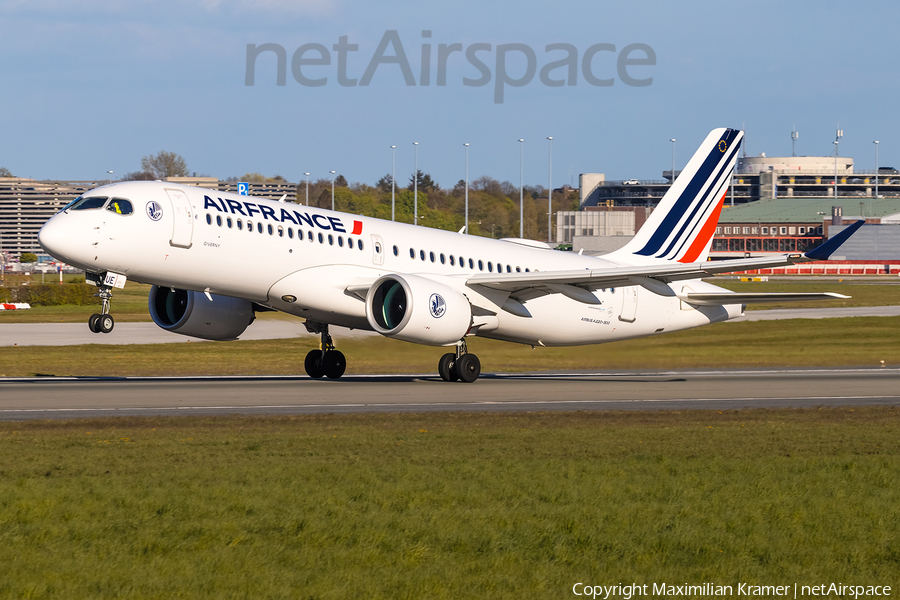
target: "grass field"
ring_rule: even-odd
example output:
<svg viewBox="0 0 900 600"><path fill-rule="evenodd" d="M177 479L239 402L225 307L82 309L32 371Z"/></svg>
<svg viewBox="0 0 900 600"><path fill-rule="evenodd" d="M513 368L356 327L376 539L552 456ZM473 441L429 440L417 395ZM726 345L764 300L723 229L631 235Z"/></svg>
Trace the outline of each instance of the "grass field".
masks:
<svg viewBox="0 0 900 600"><path fill-rule="evenodd" d="M580 369L655 369L808 366L861 366L900 365L900 317L863 317L855 318L724 323L659 336L600 345L563 348L536 348L470 337L469 349L480 357L484 372L529 371ZM313 335L301 338L278 340L135 345L41 346L0 347L0 376L66 376L243 375L302 375L304 355L319 342ZM435 372L438 359L447 349L423 346L377 337L337 340L338 347L348 358L348 373L384 373Z"/></svg>
<svg viewBox="0 0 900 600"><path fill-rule="evenodd" d="M573 583L737 583L814 585L831 582L900 585L900 410L885 408L628 413L363 415L280 418L140 418L0 424L0 598L289 598L310 599L491 598L540 599L572 597Z"/></svg>

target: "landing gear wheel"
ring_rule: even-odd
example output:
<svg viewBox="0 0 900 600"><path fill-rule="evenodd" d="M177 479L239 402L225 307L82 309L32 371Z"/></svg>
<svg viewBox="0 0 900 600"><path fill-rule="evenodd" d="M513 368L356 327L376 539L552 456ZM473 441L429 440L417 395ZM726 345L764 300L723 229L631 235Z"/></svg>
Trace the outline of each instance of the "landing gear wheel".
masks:
<svg viewBox="0 0 900 600"><path fill-rule="evenodd" d="M455 370L459 377L463 382L470 383L475 381L479 377L481 370L480 362L476 355L468 353L463 355L456 361Z"/></svg>
<svg viewBox="0 0 900 600"><path fill-rule="evenodd" d="M97 314L93 314L89 319L88 323L90 331L93 333L101 333L98 325L99 318L103 315Z"/></svg>
<svg viewBox="0 0 900 600"><path fill-rule="evenodd" d="M102 333L107 334L113 330L114 326L114 320L111 314L104 314L99 316L99 319L97 319L95 327Z"/></svg>
<svg viewBox="0 0 900 600"><path fill-rule="evenodd" d="M330 379L338 379L344 374L346 367L346 360L344 356L340 351L334 350L330 350L325 353L324 360L324 374Z"/></svg>
<svg viewBox="0 0 900 600"><path fill-rule="evenodd" d="M439 374L444 381L452 382L459 380L459 376L456 370L456 353L448 353L443 355L439 361L438 368Z"/></svg>
<svg viewBox="0 0 900 600"><path fill-rule="evenodd" d="M323 377L325 373L322 357L322 351L317 349L309 351L305 359L305 369L309 377L316 379Z"/></svg>

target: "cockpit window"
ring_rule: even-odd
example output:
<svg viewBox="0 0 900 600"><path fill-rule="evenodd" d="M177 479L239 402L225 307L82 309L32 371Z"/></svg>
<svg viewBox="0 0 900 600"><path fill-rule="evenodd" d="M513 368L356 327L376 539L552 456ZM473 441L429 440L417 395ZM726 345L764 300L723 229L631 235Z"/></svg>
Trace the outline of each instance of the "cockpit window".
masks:
<svg viewBox="0 0 900 600"><path fill-rule="evenodd" d="M107 207L107 210L122 215L129 215L133 213L133 208L132 204L129 200L121 198L113 198Z"/></svg>
<svg viewBox="0 0 900 600"><path fill-rule="evenodd" d="M67 209L70 210L84 210L102 208L106 203L108 199L107 197L81 197L71 204Z"/></svg>

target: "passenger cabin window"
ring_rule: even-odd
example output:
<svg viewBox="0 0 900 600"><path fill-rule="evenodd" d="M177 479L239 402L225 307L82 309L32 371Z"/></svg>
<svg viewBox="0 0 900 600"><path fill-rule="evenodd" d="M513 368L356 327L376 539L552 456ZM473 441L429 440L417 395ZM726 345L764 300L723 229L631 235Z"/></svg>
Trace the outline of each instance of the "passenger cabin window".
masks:
<svg viewBox="0 0 900 600"><path fill-rule="evenodd" d="M108 210L117 214L125 215L129 215L133 213L133 208L132 204L129 200L120 198L113 198L107 207Z"/></svg>
<svg viewBox="0 0 900 600"><path fill-rule="evenodd" d="M83 197L80 199L75 201L68 210L85 210L101 208L105 205L108 199L107 197Z"/></svg>

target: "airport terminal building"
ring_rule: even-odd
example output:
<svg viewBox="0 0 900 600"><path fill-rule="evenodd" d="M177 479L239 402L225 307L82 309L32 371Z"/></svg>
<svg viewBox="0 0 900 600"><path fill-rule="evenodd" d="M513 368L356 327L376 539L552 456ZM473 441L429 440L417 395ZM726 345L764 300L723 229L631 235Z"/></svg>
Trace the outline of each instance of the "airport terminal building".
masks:
<svg viewBox="0 0 900 600"><path fill-rule="evenodd" d="M856 233L848 252L861 260L900 259L900 180L900 171L891 167L870 171L856 169L852 157L767 157L740 157L712 244L711 257L751 256L768 253L804 252L820 244L828 237L833 213L847 223L860 219L881 228L867 227ZM610 252L624 245L671 186L672 171L666 170L661 180L606 180L603 174L591 173L580 175L580 211L558 212L556 238L559 243L574 245L572 250L595 254ZM635 211L635 217L624 217L620 211ZM608 211L617 213L599 216ZM613 220L617 226L608 226Z"/></svg>
<svg viewBox="0 0 900 600"><path fill-rule="evenodd" d="M838 197L875 197L876 186L878 195L888 198L900 196L900 171L891 167L881 167L878 172L855 169L853 158L844 157L768 157L763 154L757 157L739 157L733 181L726 198L726 205L735 205L762 200L799 197L833 198ZM606 180L604 174L590 173L580 175L580 200L582 209L592 206L655 206L671 185L671 170L665 170L661 180Z"/></svg>

